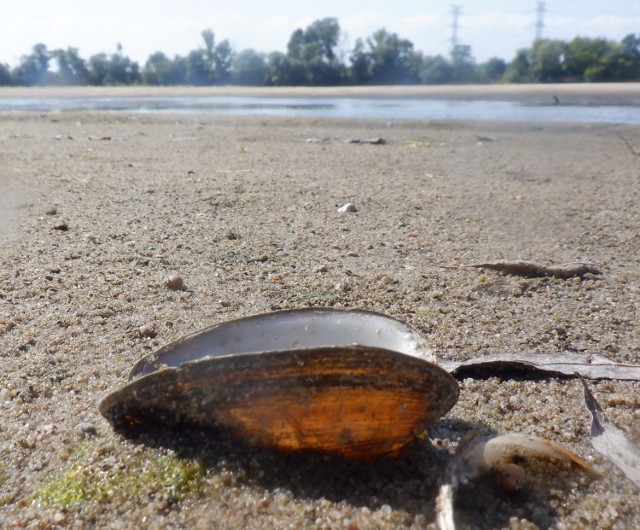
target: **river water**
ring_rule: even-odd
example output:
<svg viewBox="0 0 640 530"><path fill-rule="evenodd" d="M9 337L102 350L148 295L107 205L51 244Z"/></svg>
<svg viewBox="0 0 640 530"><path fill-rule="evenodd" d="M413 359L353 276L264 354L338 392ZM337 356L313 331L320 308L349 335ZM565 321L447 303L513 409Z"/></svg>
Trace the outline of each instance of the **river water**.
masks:
<svg viewBox="0 0 640 530"><path fill-rule="evenodd" d="M506 101L493 101L437 99L333 98L229 97L214 96L199 97L172 96L168 97L94 97L72 98L0 98L0 112L45 112L90 111L139 113L178 113L212 115L348 118L439 120L486 120L539 122L640 124L640 104L617 106L593 105L561 105Z"/></svg>

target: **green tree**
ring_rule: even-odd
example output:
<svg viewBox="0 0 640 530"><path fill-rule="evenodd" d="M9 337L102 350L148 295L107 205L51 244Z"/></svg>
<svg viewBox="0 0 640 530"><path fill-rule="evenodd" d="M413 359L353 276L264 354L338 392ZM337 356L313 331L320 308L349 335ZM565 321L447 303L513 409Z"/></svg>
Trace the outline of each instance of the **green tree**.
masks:
<svg viewBox="0 0 640 530"><path fill-rule="evenodd" d="M629 34L623 38L618 49L617 58L620 68L619 80L623 81L640 80L640 38L633 34Z"/></svg>
<svg viewBox="0 0 640 530"><path fill-rule="evenodd" d="M214 56L214 78L216 83L221 84L229 84L231 77L231 73L234 53L228 40L225 39L216 46Z"/></svg>
<svg viewBox="0 0 640 530"><path fill-rule="evenodd" d="M508 64L504 77L508 82L517 83L527 83L532 81L530 54L530 49L521 49L516 52L516 55L512 61Z"/></svg>
<svg viewBox="0 0 640 530"><path fill-rule="evenodd" d="M371 58L367 52L363 40L358 38L352 51L349 58L351 63L351 67L349 71L349 79L352 84L356 85L360 85L369 83L371 78Z"/></svg>
<svg viewBox="0 0 640 530"><path fill-rule="evenodd" d="M206 86L213 85L219 83L228 83L230 79L232 62L233 62L233 51L227 39L216 46L214 32L210 29L206 29L201 33L204 43L204 47L191 51L186 58L186 77L188 82L193 85Z"/></svg>
<svg viewBox="0 0 640 530"><path fill-rule="evenodd" d="M622 58L626 60L631 64L640 64L640 37L638 37L633 34L629 34L623 38L620 44L619 52Z"/></svg>
<svg viewBox="0 0 640 530"><path fill-rule="evenodd" d="M264 56L252 49L246 49L234 55L231 70L231 81L233 84L247 86L259 86L265 84L266 76L266 68Z"/></svg>
<svg viewBox="0 0 640 530"><path fill-rule="evenodd" d="M0 86L9 86L14 84L13 78L9 66L5 64L0 63Z"/></svg>
<svg viewBox="0 0 640 530"><path fill-rule="evenodd" d="M186 84L186 66L185 61L182 57L177 56L172 60L163 53L158 51L149 56L144 66L142 74L142 79L144 83L154 85L169 85Z"/></svg>
<svg viewBox="0 0 640 530"><path fill-rule="evenodd" d="M305 45L311 44L316 49L314 55L318 54L328 63L336 59L335 50L340 37L340 28L337 19L330 17L315 21L305 30Z"/></svg>
<svg viewBox="0 0 640 530"><path fill-rule="evenodd" d="M51 52L52 58L57 62L58 68L58 76L60 84L71 85L86 85L89 81L90 74L86 63L79 55L78 48L70 48L65 49L58 49Z"/></svg>
<svg viewBox="0 0 640 530"><path fill-rule="evenodd" d="M422 83L429 84L444 84L451 83L453 79L453 68L450 62L440 54L435 56L428 56L423 59L419 76Z"/></svg>
<svg viewBox="0 0 640 530"><path fill-rule="evenodd" d="M156 85L167 85L166 79L168 74L171 70L172 66L172 62L163 52L157 51L149 56L142 70L142 79L145 84Z"/></svg>
<svg viewBox="0 0 640 530"><path fill-rule="evenodd" d="M201 33L204 43L204 48L199 48L190 52L186 58L187 74L187 80L190 84L198 86L206 86L215 84L215 38L212 29L204 29Z"/></svg>
<svg viewBox="0 0 640 530"><path fill-rule="evenodd" d="M206 59L206 57L201 50L193 50L186 56L186 77L189 84L197 86L205 86L213 84L211 66Z"/></svg>
<svg viewBox="0 0 640 530"><path fill-rule="evenodd" d="M88 64L88 75L89 83L93 85L129 85L139 83L142 79L139 69L139 65L124 54L121 44L117 44L116 52L110 55L103 53L96 54L90 57Z"/></svg>
<svg viewBox="0 0 640 530"><path fill-rule="evenodd" d="M128 56L124 55L122 45L118 43L116 52L110 56L108 76L104 81L105 84L114 85L131 85L139 82L141 78L139 70L139 65L131 60Z"/></svg>
<svg viewBox="0 0 640 530"><path fill-rule="evenodd" d="M292 34L287 45L287 58L295 60L302 60L302 49L305 43L305 38L304 31L298 27Z"/></svg>
<svg viewBox="0 0 640 530"><path fill-rule="evenodd" d="M400 38L397 34L388 32L384 29L378 29L367 41L368 53L370 61L370 82L377 84L399 84L416 82L418 73L413 71L413 45L410 40Z"/></svg>
<svg viewBox="0 0 640 530"><path fill-rule="evenodd" d="M287 46L287 63L281 63L288 71L288 75L279 77L289 79L290 84L321 85L334 85L342 82L344 75L344 67L336 56L335 49L338 44L340 36L340 29L337 19L330 17L315 21L304 30L298 29L293 32Z"/></svg>
<svg viewBox="0 0 640 530"><path fill-rule="evenodd" d="M455 45L451 51L451 60L453 81L457 83L467 83L475 81L475 61L472 55L472 51L470 45Z"/></svg>
<svg viewBox="0 0 640 530"><path fill-rule="evenodd" d="M286 55L280 52L272 52L267 57L266 63L265 84L269 86L294 86L303 84L304 80L304 69L301 61L296 60L292 60Z"/></svg>
<svg viewBox="0 0 640 530"><path fill-rule="evenodd" d="M30 86L39 84L44 77L48 70L51 57L45 44L39 43L34 46L30 55L22 57L19 64L14 70L12 76L17 85Z"/></svg>
<svg viewBox="0 0 640 530"><path fill-rule="evenodd" d="M90 57L88 62L89 78L89 83L92 85L100 85L104 84L104 81L108 74L109 68L109 59L106 53L101 52Z"/></svg>
<svg viewBox="0 0 640 530"><path fill-rule="evenodd" d="M566 45L564 52L563 65L564 70L569 80L576 81L593 81L606 80L607 72L611 75L616 75L611 71L615 61L614 58L619 48L617 43L601 38L596 38L576 37Z"/></svg>
<svg viewBox="0 0 640 530"><path fill-rule="evenodd" d="M530 59L531 66L530 71L534 82L549 83L562 81L564 73L563 66L563 59L566 48L566 43L560 40L542 39L536 40L531 50Z"/></svg>
<svg viewBox="0 0 640 530"><path fill-rule="evenodd" d="M488 61L477 66L476 71L477 78L481 81L486 82L496 82L502 79L507 69L507 64L502 58L492 57Z"/></svg>

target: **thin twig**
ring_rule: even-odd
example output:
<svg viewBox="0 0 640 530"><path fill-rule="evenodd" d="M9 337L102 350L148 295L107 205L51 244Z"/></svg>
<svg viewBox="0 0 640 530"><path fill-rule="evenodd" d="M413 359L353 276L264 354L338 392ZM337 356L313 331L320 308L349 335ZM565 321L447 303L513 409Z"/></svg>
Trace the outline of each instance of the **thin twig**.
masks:
<svg viewBox="0 0 640 530"><path fill-rule="evenodd" d="M640 156L640 152L630 144L630 142L621 134L618 135L629 149L633 155L638 156Z"/></svg>

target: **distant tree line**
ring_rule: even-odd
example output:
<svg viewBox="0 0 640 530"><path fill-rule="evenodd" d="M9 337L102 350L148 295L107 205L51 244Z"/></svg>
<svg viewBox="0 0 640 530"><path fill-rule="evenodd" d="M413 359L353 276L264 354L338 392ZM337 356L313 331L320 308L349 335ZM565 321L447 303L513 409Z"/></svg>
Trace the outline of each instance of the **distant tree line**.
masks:
<svg viewBox="0 0 640 530"><path fill-rule="evenodd" d="M455 45L448 57L441 55L428 55L414 49L412 42L381 28L365 39L357 39L353 48L347 52L342 46L343 41L337 18L324 18L292 33L285 52L260 53L248 48L237 53L226 39L216 43L213 31L209 29L202 32L203 45L184 56L169 57L160 51L151 54L142 67L125 55L120 44L113 54L99 53L86 60L80 57L77 48L48 50L45 44L36 44L30 54L23 56L15 69L0 63L0 85L32 86L37 85L177 85L312 86L418 84L596 82L640 80L640 38L630 33L619 42L602 38L575 37L571 42L547 39L536 40L530 48L518 50L511 62L495 57L483 63L476 63L469 45Z"/></svg>

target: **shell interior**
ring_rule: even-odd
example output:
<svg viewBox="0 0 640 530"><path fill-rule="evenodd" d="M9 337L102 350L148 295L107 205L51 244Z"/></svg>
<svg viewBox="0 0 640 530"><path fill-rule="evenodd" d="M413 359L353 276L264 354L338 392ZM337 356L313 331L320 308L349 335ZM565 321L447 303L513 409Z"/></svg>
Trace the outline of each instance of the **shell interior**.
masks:
<svg viewBox="0 0 640 530"><path fill-rule="evenodd" d="M420 337L404 324L380 314L363 311L344 311L324 309L310 309L270 313L222 323L168 345L138 362L130 374L130 383L103 399L99 409L115 426L125 427L149 424L176 425L187 423L203 426L222 426L251 443L286 450L313 450L337 453L347 457L364 458L396 452L411 441L430 423L447 412L457 401L458 385L447 372L428 361L429 353Z"/></svg>
<svg viewBox="0 0 640 530"><path fill-rule="evenodd" d="M433 356L422 337L403 323L382 314L359 310L347 311L311 308L276 312L247 317L218 324L169 344L138 362L130 372L130 380L151 373L162 367L176 368L190 361L200 360L206 357L219 357L229 355L245 355L273 351L303 350L327 347L342 347L354 345L368 346L400 352L423 359L433 361Z"/></svg>

